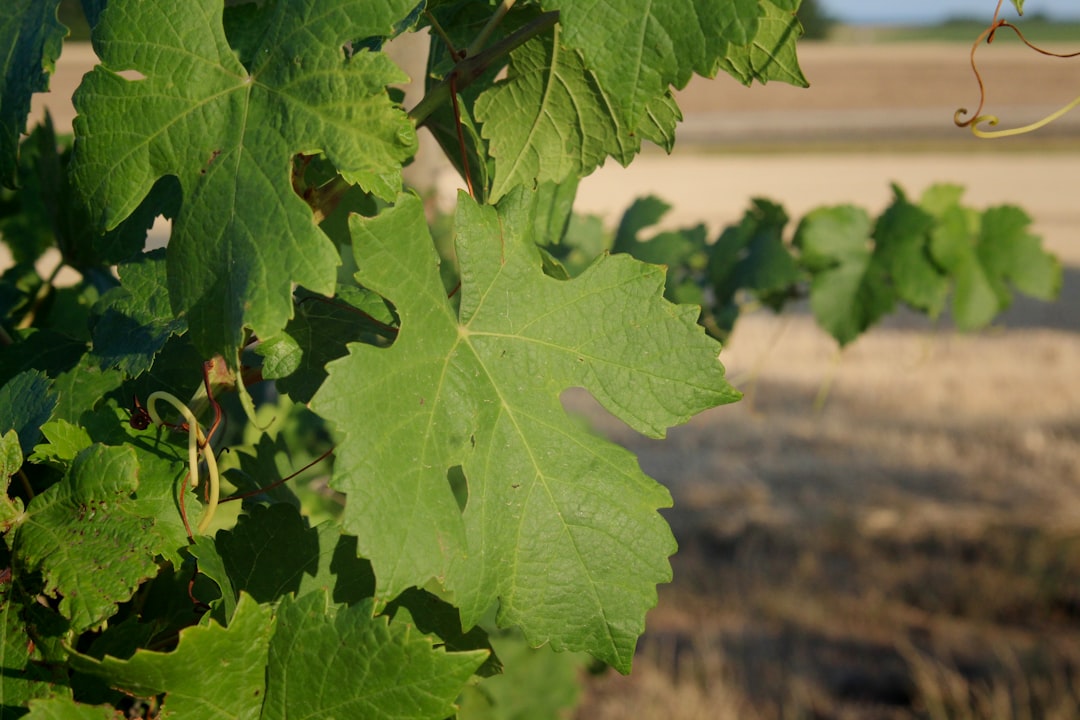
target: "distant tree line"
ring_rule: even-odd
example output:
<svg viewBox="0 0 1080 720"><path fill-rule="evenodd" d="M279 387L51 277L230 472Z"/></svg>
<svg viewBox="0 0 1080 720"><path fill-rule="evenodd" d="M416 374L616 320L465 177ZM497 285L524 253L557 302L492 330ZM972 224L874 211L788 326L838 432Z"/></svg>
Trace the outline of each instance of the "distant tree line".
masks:
<svg viewBox="0 0 1080 720"><path fill-rule="evenodd" d="M817 0L803 0L797 12L797 16L804 28L805 38L814 40L827 39L831 29L837 21L824 11Z"/></svg>

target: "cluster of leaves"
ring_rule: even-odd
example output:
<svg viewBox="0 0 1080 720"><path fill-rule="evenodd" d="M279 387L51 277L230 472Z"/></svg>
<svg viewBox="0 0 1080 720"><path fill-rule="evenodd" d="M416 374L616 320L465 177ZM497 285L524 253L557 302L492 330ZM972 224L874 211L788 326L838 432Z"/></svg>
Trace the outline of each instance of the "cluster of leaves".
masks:
<svg viewBox="0 0 1080 720"><path fill-rule="evenodd" d="M710 243L705 226L643 234L662 220L670 206L654 196L640 199L627 210L614 233L607 233L597 219L575 218L562 243L547 248L570 276L601 252L626 253L646 262L668 265L665 295L674 302L701 305L701 322L712 335L725 341L744 308L764 306L779 312L792 301L807 299L819 325L844 346L902 305L935 319L949 308L955 326L964 331L984 328L1011 305L1014 290L1041 300L1053 300L1061 290L1061 262L1042 248L1040 239L1030 232L1031 219L1021 208L1005 205L979 211L961 204L963 189L944 183L927 188L915 203L894 185L894 201L875 220L862 208L852 206L820 207L805 215L788 238L789 217L779 204L756 198L739 223L726 228Z"/></svg>
<svg viewBox="0 0 1080 720"><path fill-rule="evenodd" d="M181 4L83 0L99 64L77 89L74 145L59 142L48 122L19 144L32 93L45 89L66 29L56 21L57 0L12 0L0 16L0 42L10 48L0 68L0 233L15 262L0 278L0 613L4 622L0 715L39 718L114 717L115 711L206 718L314 716L445 718L459 699L479 712L504 691L464 693L469 683L500 670L484 627L517 627L530 645L584 651L625 673L659 583L669 580L674 539L657 510L670 504L669 493L642 473L632 455L583 431L561 408L559 393L580 385L633 428L655 437L706 408L738 399L717 359L719 345L696 324L699 309L664 299L664 269L619 254L600 258L575 279L561 278L542 247L563 234L578 179L609 158L629 163L645 138L670 148L679 113L670 93L697 74L804 83L795 58L797 0L585 3L578 0L275 0L224 7L223 0L193 0ZM401 168L415 154L420 125L430 128L468 175L476 196L460 196L452 234L457 267L441 266L420 199L402 191ZM389 86L406 78L381 49L393 36L427 26L434 30L427 97L408 113ZM189 448L179 419L155 425L133 400L164 392L191 399L192 409L227 406L211 446ZM235 492L206 534L192 535L185 510L205 502L188 457L225 449L222 483ZM159 215L173 219L167 248L144 252L148 229ZM332 447L334 455L285 487L278 479ZM78 276L61 288L48 264Z"/></svg>

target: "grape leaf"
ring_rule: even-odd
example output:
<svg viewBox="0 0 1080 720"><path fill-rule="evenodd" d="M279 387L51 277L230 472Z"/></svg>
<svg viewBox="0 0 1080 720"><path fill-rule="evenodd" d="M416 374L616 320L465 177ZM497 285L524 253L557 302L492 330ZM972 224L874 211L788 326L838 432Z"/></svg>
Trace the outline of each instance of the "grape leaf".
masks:
<svg viewBox="0 0 1080 720"><path fill-rule="evenodd" d="M10 429L0 436L0 481L5 482L22 467L23 457L17 431L14 429Z"/></svg>
<svg viewBox="0 0 1080 720"><path fill-rule="evenodd" d="M878 219L874 227L875 253L889 269L898 297L913 307L923 310L931 317L937 317L945 307L949 286L948 277L934 261L930 251L930 237L936 221L932 215L907 200L898 187L894 186L895 200Z"/></svg>
<svg viewBox="0 0 1080 720"><path fill-rule="evenodd" d="M302 352L298 366L294 372L276 381L277 388L297 402L308 402L326 377L325 365L330 361L346 354L346 343L374 337L379 334L392 334L397 331L391 326L395 321L381 298L360 288L341 286L332 302L317 296L305 296L298 305L294 318L289 322L286 331Z"/></svg>
<svg viewBox="0 0 1080 720"><path fill-rule="evenodd" d="M66 471L78 453L92 445L93 441L85 429L62 420L56 420L45 423L40 429L46 440L36 446L30 458L31 463L47 464L57 469Z"/></svg>
<svg viewBox="0 0 1080 720"><path fill-rule="evenodd" d="M870 219L862 209L851 206L822 207L804 216L795 234L794 244L802 250L802 263L811 271L811 307L819 323L842 345L848 344L895 306L895 294L883 263L874 255Z"/></svg>
<svg viewBox="0 0 1080 720"><path fill-rule="evenodd" d="M808 87L809 83L799 67L796 51L796 41L802 34L802 27L793 11L783 9L768 0L762 0L761 5L763 13L759 20L758 31L751 42L741 46L736 45L730 46L721 61L720 67L731 76L748 86L755 80L765 83L771 80L781 81L797 87Z"/></svg>
<svg viewBox="0 0 1080 720"><path fill-rule="evenodd" d="M50 697L34 700L29 703L30 714L24 716L26 720L117 720L122 717L119 711L108 705L89 705L75 702L73 699L65 697Z"/></svg>
<svg viewBox="0 0 1080 720"><path fill-rule="evenodd" d="M1024 0L1012 0L1012 3L1017 10L1018 14L1023 15Z"/></svg>
<svg viewBox="0 0 1080 720"><path fill-rule="evenodd" d="M504 632L492 635L491 643L506 667L503 673L485 679L478 685L468 687L462 697L458 720L545 720L549 718L573 717L583 691L581 680L582 672L588 661L588 655L553 652L550 647L530 648L517 633Z"/></svg>
<svg viewBox="0 0 1080 720"><path fill-rule="evenodd" d="M284 327L292 311L291 284L295 282L319 292L331 292L339 257L330 240L313 224L311 211L291 186L292 157L298 153L324 153L347 180L388 199L400 188L400 165L415 152L415 130L403 111L390 101L385 85L407 79L384 54L361 51L349 55L345 47L349 41L392 34L394 23L412 11L414 0L391 0L373 5L361 0L305 1L267 4L247 15L238 53L228 46L222 23L222 0L191 0L179 14L169 4L113 2L102 13L93 38L102 63L87 75L76 94L76 145L71 172L97 223L110 229L131 213L161 175L177 175L185 196L173 228L168 257L169 295L177 315L186 312L194 343L206 355L234 357L245 325L263 337L271 337ZM146 77L128 81L115 72L136 70Z"/></svg>
<svg viewBox="0 0 1080 720"><path fill-rule="evenodd" d="M23 516L24 508L21 498L11 497L7 492L11 477L22 467L23 459L17 432L13 428L0 436L0 489L3 493L0 497L0 533L6 533L11 525Z"/></svg>
<svg viewBox="0 0 1080 720"><path fill-rule="evenodd" d="M1044 299L1053 299L1061 288L1062 270L1059 261L1041 248L1038 238L1028 232L1031 220L1021 209L1009 206L992 208L980 214L955 204L942 207L931 197L931 205L938 213L938 222L932 232L930 249L935 261L956 279L952 302L952 313L958 329L971 330L983 327L1012 303L1012 293L1008 284L1010 280L1024 293Z"/></svg>
<svg viewBox="0 0 1080 720"><path fill-rule="evenodd" d="M771 63L754 56L755 63L742 62L750 73L767 73L759 79L785 78L794 75L785 39L783 53L773 50L780 35L773 16L783 12L766 0L670 0L663 2L648 0L619 0L603 3L572 0L542 0L544 10L559 9L564 32L563 43L582 52L587 68L594 73L604 95L612 105L611 112L620 125L631 128L640 127L648 106L672 86L683 88L694 73L712 78L729 55L746 56L749 51L743 50L760 38L761 46L776 54ZM784 74L776 72L781 66L785 68Z"/></svg>
<svg viewBox="0 0 1080 720"><path fill-rule="evenodd" d="M56 395L47 376L36 370L28 370L18 374L0 388L0 434L13 429L18 433L21 451L24 457L29 455L41 437L41 427L47 422L57 403Z"/></svg>
<svg viewBox="0 0 1080 720"><path fill-rule="evenodd" d="M470 627L499 599L501 625L521 624L531 643L586 650L626 672L646 610L656 602L655 584L669 580L673 538L656 509L670 504L669 493L644 475L629 452L581 432L566 417L557 397L566 387L586 386L605 407L639 431L657 437L702 409L739 398L725 380L716 345L695 323L699 308L672 305L661 299L665 271L624 256L602 256L576 280L559 281L542 274L540 255L530 236L535 221L518 195L508 197L498 212L461 195L458 202L456 247L461 266L460 308L455 312L444 291L420 200L407 195L374 219L352 218L359 281L396 305L402 325L395 343L388 349L353 344L348 356L329 364L329 377L312 401L312 408L335 425L340 439L332 484L349 496L343 522L375 569L378 599L387 599L436 577L461 611L464 626ZM447 476L458 465L466 476L468 499L462 511Z"/></svg>
<svg viewBox="0 0 1080 720"><path fill-rule="evenodd" d="M38 495L28 504L25 514L15 525L14 538L9 541L16 560L25 571L40 571L45 579L44 594L61 596L60 612L71 621L74 630L83 631L100 623L115 612L117 603L128 599L139 584L157 572L154 556L155 535L147 532L154 520L132 512L132 497L139 485L138 463L133 448L95 445L79 453L62 481Z"/></svg>
<svg viewBox="0 0 1080 720"><path fill-rule="evenodd" d="M270 643L266 702L261 718L273 720L295 717L338 717L396 720L439 720L454 714L454 702L475 670L483 663L489 653L480 651L450 653L434 647L432 641L403 622L388 622L387 617L374 617L371 599L349 607L331 604L326 592L314 592L298 599L284 598L278 608L273 637Z"/></svg>
<svg viewBox="0 0 1080 720"><path fill-rule="evenodd" d="M160 715L206 720L258 719L266 690L266 663L272 623L270 607L258 604L247 595L242 595L228 628L213 622L182 630L176 650L166 653L141 650L125 661L108 656L101 660L79 654L72 654L71 663L75 669L105 678L110 684L138 696L148 697L164 693L165 697L160 709Z"/></svg>
<svg viewBox="0 0 1080 720"><path fill-rule="evenodd" d="M52 694L65 682L64 670L34 661L41 658L35 651L35 645L29 634L23 605L13 597L14 586L9 581L0 585L0 717L16 717L9 712L11 708L25 707L28 700Z"/></svg>
<svg viewBox="0 0 1080 720"><path fill-rule="evenodd" d="M188 325L184 318L175 316L161 290L167 285L165 251L161 249L140 256L136 261L118 267L122 287L112 289L102 297L95 309L100 316L93 328L93 354L104 368L117 368L128 377L136 377L150 368L156 355L171 336L183 333Z"/></svg>
<svg viewBox="0 0 1080 720"><path fill-rule="evenodd" d="M48 90L49 77L60 54L67 28L57 20L57 10L60 0L6 0L4 12L0 14L0 47L4 47L3 74L0 78L0 185L14 188L20 135L25 129L33 93Z"/></svg>
<svg viewBox="0 0 1080 720"><path fill-rule="evenodd" d="M311 529L295 507L282 503L267 507L255 506L247 515L242 515L234 529L217 533L216 545L235 592L247 592L259 602L275 602L290 592L299 597L311 592L325 590L330 592L334 602L352 604L373 595L374 581L369 563L357 557L355 539L342 534L339 527L332 523L323 523Z"/></svg>
<svg viewBox="0 0 1080 720"><path fill-rule="evenodd" d="M488 200L494 203L516 185L562 181L568 178L588 175L610 155L626 166L640 149L640 138L633 136L632 127L620 123L620 118L612 113L609 102L577 51L561 46L559 26L551 34L534 38L511 53L507 76L477 99L474 112L476 119L482 123L481 133L489 142L489 151L496 163Z"/></svg>
<svg viewBox="0 0 1080 720"><path fill-rule="evenodd" d="M789 218L781 206L757 197L738 225L727 227L713 246L708 268L709 276L715 295L719 318L733 318L738 315L737 294L740 289L749 289L766 304L778 310L787 298L786 291L802 277L790 251L783 241L783 232ZM725 323L725 330L731 330L730 324Z"/></svg>

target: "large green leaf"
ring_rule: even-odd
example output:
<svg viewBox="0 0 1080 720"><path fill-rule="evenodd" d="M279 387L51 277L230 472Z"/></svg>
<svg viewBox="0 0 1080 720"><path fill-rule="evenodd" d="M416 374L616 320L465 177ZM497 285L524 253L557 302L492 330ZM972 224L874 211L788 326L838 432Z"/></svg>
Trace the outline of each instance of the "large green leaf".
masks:
<svg viewBox="0 0 1080 720"><path fill-rule="evenodd" d="M234 720L259 718L266 691L266 666L272 623L270 606L256 604L249 596L242 595L228 628L212 622L182 630L176 650L166 653L141 650L125 661L108 656L101 660L82 655L72 656L72 665L78 670L103 677L113 686L135 695L145 697L165 694L160 711L162 717L195 718L202 720Z"/></svg>
<svg viewBox="0 0 1080 720"><path fill-rule="evenodd" d="M25 130L33 93L47 90L51 73L59 56L67 29L57 19L57 10L60 0L5 0L5 8L0 14L0 48L4 48L4 52L0 82L0 185L14 187L20 134Z"/></svg>
<svg viewBox="0 0 1080 720"><path fill-rule="evenodd" d="M411 122L386 94L386 84L407 79L383 53L346 51L350 41L391 35L395 23L411 11L414 0L335 0L268 3L245 14L236 52L229 46L222 23L222 0L194 0L178 5L117 0L109 3L94 31L95 47L102 60L76 92L74 179L100 225L110 229L133 211L159 177L176 174L185 193L169 247L169 290L174 310L187 313L195 343L203 353L235 356L245 325L264 338L277 334L291 314L291 283L330 293L339 259L333 245L312 222L312 213L291 185L292 157L298 153L324 153L346 179L388 199L400 188L400 165L414 153L416 138ZM116 73L135 70L145 77L131 81Z"/></svg>
<svg viewBox="0 0 1080 720"><path fill-rule="evenodd" d="M373 617L373 605L370 600L348 607L331 604L325 592L314 592L294 601L288 597L279 604L269 656L266 704L261 718L268 720L302 717L364 718L374 720L440 720L454 714L454 702L475 670L483 663L488 653L484 651L452 653L433 647L433 641L403 622L388 622L386 617Z"/></svg>
<svg viewBox="0 0 1080 720"><path fill-rule="evenodd" d="M717 358L719 347L694 324L699 309L663 301L664 269L621 256L603 256L575 280L561 281L545 276L531 234L534 220L512 196L498 212L460 196L456 221L456 247L461 266L460 307L456 312L444 292L420 199L407 195L375 219L352 218L359 281L393 301L401 318L401 332L390 349L354 344L348 356L329 365L330 376L311 403L314 410L333 422L340 437L333 485L348 495L344 524L375 568L378 598L387 599L435 577L462 612L464 626L471 626L499 599L501 624L521 624L532 643L588 651L626 671L647 609L656 602L655 585L671 578L667 557L675 548L669 529L655 509L671 504L669 493L643 474L631 453L578 430L563 412L558 395L568 387L586 386L605 407L639 431L657 437L702 409L737 399Z"/></svg>
<svg viewBox="0 0 1080 720"><path fill-rule="evenodd" d="M154 520L136 513L132 496L139 487L138 463L133 448L95 445L77 455L65 479L36 496L16 523L13 539L8 540L19 572L41 572L45 582L43 593L60 597L60 612L71 621L73 629L80 631L96 626L115 612L117 603L128 599L141 582L157 573L154 557L155 534L148 532Z"/></svg>

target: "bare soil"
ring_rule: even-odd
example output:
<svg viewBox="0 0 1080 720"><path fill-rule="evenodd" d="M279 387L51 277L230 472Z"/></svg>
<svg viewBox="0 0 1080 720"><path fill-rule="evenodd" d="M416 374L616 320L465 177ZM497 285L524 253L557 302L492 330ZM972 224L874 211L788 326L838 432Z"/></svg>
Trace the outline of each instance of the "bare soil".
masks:
<svg viewBox="0 0 1080 720"><path fill-rule="evenodd" d="M721 357L746 400L702 415L661 442L643 439L611 419L583 393L568 393L566 403L588 415L600 431L638 452L643 468L670 488L676 504L667 514L681 543L672 584L662 588L632 676L592 679L581 717L747 718L1080 717L1080 301L1080 211L1076 178L1080 132L1073 118L1055 125L1036 141L981 143L951 124L957 106L974 107L977 95L964 46L806 46L799 53L812 86L803 92L775 84L746 90L729 81L694 82L679 98L687 117L675 156L646 153L627 170L609 164L582 184L578 209L614 220L636 196L655 193L673 204L669 224L706 223L713 234L739 218L753 196L784 202L794 218L820 204L855 203L877 213L888 203L892 180L916 195L934 181L960 182L971 205L1018 204L1027 209L1047 244L1067 264L1062 300L1052 306L1020 299L997 327L976 335L956 335L948 325L900 314L840 354L803 308L778 318L763 312L742 319ZM980 50L993 106L1007 124L1028 122L1080 91L1079 65L996 46ZM63 101L93 60L87 49L73 46L61 60L50 104L60 128L70 127L71 111ZM447 199L458 182L445 171L434 180Z"/></svg>

